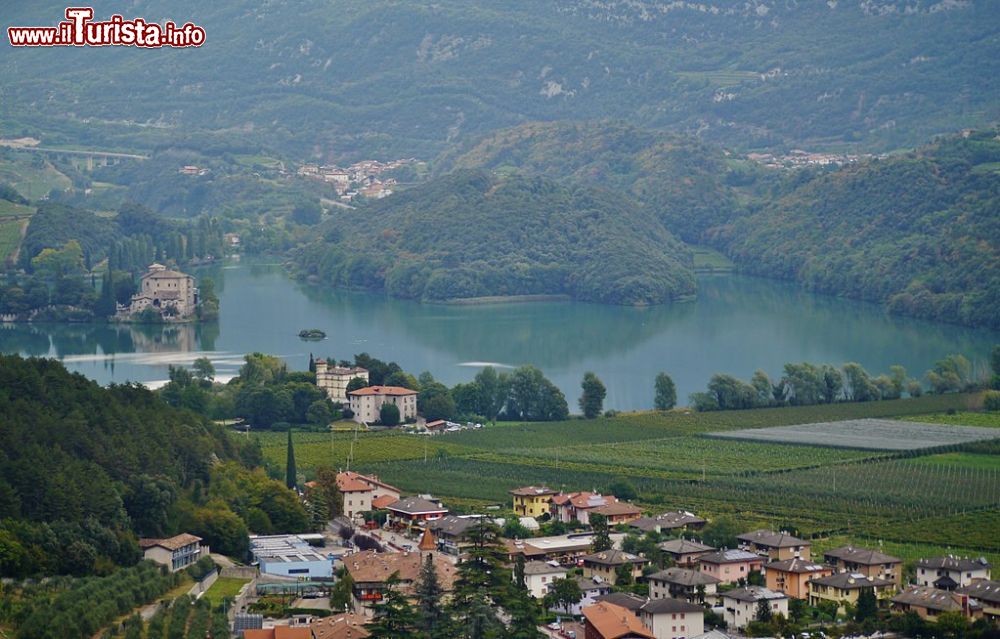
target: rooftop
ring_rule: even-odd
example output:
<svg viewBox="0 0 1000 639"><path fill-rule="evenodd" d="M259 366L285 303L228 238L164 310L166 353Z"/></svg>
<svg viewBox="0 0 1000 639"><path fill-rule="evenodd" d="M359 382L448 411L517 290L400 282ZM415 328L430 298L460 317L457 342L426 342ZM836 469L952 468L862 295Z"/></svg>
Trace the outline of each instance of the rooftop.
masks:
<svg viewBox="0 0 1000 639"><path fill-rule="evenodd" d="M604 565L616 566L628 563L637 564L646 564L648 560L637 555L618 550L611 549L582 556L582 560L586 562Z"/></svg>
<svg viewBox="0 0 1000 639"><path fill-rule="evenodd" d="M956 589L955 593L968 595L982 601L985 601L995 605L1000 604L1000 581L984 580L976 580L970 585Z"/></svg>
<svg viewBox="0 0 1000 639"><path fill-rule="evenodd" d="M258 561L263 560L274 562L294 563L320 561L331 561L328 557L316 551L301 537L297 535L273 535L269 536L250 536L250 551Z"/></svg>
<svg viewBox="0 0 1000 639"><path fill-rule="evenodd" d="M705 553L711 552L716 550L715 548L696 541L683 539L673 539L661 543L657 546L664 551L673 554L687 554L700 552Z"/></svg>
<svg viewBox="0 0 1000 639"><path fill-rule="evenodd" d="M762 561L762 558L757 554L742 550L736 549L725 549L720 551L715 552L704 555L699 558L699 562L719 564L747 562L750 561Z"/></svg>
<svg viewBox="0 0 1000 639"><path fill-rule="evenodd" d="M681 599L667 598L661 598L648 601L640 608L641 612L652 614L687 613L704 613L705 608L699 605L693 604Z"/></svg>
<svg viewBox="0 0 1000 639"><path fill-rule="evenodd" d="M760 586L748 586L748 587L731 590L722 594L723 598L727 598L745 602L756 602L763 599L770 600L788 599L784 593L776 592Z"/></svg>
<svg viewBox="0 0 1000 639"><path fill-rule="evenodd" d="M917 560L916 565L918 568L941 569L959 571L967 571L987 569L991 567L985 558L972 559L955 557L949 556L936 557Z"/></svg>
<svg viewBox="0 0 1000 639"><path fill-rule="evenodd" d="M646 603L647 599L631 593L623 592L614 592L597 597L594 601L609 603L633 612L638 610Z"/></svg>
<svg viewBox="0 0 1000 639"><path fill-rule="evenodd" d="M367 620L363 616L351 613L343 613L324 618L318 618L309 625L314 639L364 639L370 636L370 632L364 627Z"/></svg>
<svg viewBox="0 0 1000 639"><path fill-rule="evenodd" d="M397 396L418 395L417 391L395 386L369 386L348 392L347 395L358 396Z"/></svg>
<svg viewBox="0 0 1000 639"><path fill-rule="evenodd" d="M543 496L554 495L559 492L544 486L528 486L526 487L521 487L510 490L509 493L515 496Z"/></svg>
<svg viewBox="0 0 1000 639"><path fill-rule="evenodd" d="M776 548L810 545L810 542L800 539L784 532L778 532L762 529L742 534L737 536L738 540L744 542L767 547Z"/></svg>
<svg viewBox="0 0 1000 639"><path fill-rule="evenodd" d="M847 545L824 552L824 557L831 557L843 561L853 563L860 565L873 565L897 563L901 563L901 559L875 550L857 547Z"/></svg>
<svg viewBox="0 0 1000 639"><path fill-rule="evenodd" d="M629 524L630 526L647 532L658 529L669 529L678 528L690 525L700 525L706 523L706 520L686 511L675 511L660 514L652 517L643 517Z"/></svg>
<svg viewBox="0 0 1000 639"><path fill-rule="evenodd" d="M557 574L565 574L569 571L556 562L532 561L525 562L524 570L526 575Z"/></svg>
<svg viewBox="0 0 1000 639"><path fill-rule="evenodd" d="M679 585L696 587L700 585L708 585L721 583L719 579L706 573L696 570L673 567L649 575L645 578L650 581L662 581Z"/></svg>
<svg viewBox="0 0 1000 639"><path fill-rule="evenodd" d="M912 605L940 611L951 611L962 612L963 608L962 602L964 595L929 587L919 586L913 586L891 598L894 604ZM970 598L969 603L970 608L978 608L981 606L974 600Z"/></svg>
<svg viewBox="0 0 1000 639"><path fill-rule="evenodd" d="M843 590L861 589L871 587L881 588L894 585L892 581L875 577L869 577L860 573L848 573L836 573L828 576L818 577L810 579L810 583L837 588Z"/></svg>
<svg viewBox="0 0 1000 639"><path fill-rule="evenodd" d="M406 514L412 515L432 513L448 513L447 509L435 503L423 498L415 496L411 496L396 501L387 507L389 510Z"/></svg>
<svg viewBox="0 0 1000 639"><path fill-rule="evenodd" d="M423 560L421 554L412 552L394 553L377 553L373 551L362 551L343 558L344 565L355 583L385 583L395 572L403 583L410 584L418 579ZM432 560L443 590L450 591L454 584L457 574L456 565L438 554L434 554Z"/></svg>
<svg viewBox="0 0 1000 639"><path fill-rule="evenodd" d="M168 550L177 550L186 546L202 541L202 538L187 533L183 533L172 537L163 539L140 539L139 543L140 547L144 549L157 546L162 547Z"/></svg>
<svg viewBox="0 0 1000 639"><path fill-rule="evenodd" d="M783 572L796 573L801 574L833 570L830 566L820 563L804 560L797 558L771 562L765 565L765 569Z"/></svg>
<svg viewBox="0 0 1000 639"><path fill-rule="evenodd" d="M617 502L595 507L592 512L606 516L637 515L642 513L641 509L629 503Z"/></svg>
<svg viewBox="0 0 1000 639"><path fill-rule="evenodd" d="M618 639L624 637L637 637L655 639L654 635L645 627L631 611L616 605L606 602L600 602L591 606L583 607L582 612L588 623L603 639Z"/></svg>

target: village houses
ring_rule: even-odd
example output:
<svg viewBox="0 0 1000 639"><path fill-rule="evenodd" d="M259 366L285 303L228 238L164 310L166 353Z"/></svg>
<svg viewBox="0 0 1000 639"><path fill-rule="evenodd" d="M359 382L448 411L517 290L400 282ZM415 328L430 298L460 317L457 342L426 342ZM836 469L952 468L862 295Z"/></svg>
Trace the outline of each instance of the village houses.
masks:
<svg viewBox="0 0 1000 639"><path fill-rule="evenodd" d="M888 580L898 587L902 582L902 560L896 557L875 550L847 545L824 552L824 561L839 572L859 573L869 577L879 578Z"/></svg>
<svg viewBox="0 0 1000 639"><path fill-rule="evenodd" d="M837 573L815 578L809 581L808 601L813 607L823 601L828 601L838 604L839 610L844 611L844 604L855 605L862 591L869 589L874 593L877 599L884 598L895 590L895 586L891 581L875 577L868 577L860 573Z"/></svg>

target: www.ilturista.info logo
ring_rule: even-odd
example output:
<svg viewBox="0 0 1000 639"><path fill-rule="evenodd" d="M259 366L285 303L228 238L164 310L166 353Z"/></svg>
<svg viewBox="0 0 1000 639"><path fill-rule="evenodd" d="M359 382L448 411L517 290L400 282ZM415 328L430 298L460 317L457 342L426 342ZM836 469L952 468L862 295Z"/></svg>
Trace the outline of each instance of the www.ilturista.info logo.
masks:
<svg viewBox="0 0 1000 639"><path fill-rule="evenodd" d="M56 46L135 46L148 48L171 47L198 47L205 43L206 35L202 27L189 23L179 26L169 21L163 25L147 22L140 18L126 20L120 15L114 15L107 21L93 22L94 12L91 7L70 7L65 10L66 20L53 27L7 27L10 45L21 47Z"/></svg>

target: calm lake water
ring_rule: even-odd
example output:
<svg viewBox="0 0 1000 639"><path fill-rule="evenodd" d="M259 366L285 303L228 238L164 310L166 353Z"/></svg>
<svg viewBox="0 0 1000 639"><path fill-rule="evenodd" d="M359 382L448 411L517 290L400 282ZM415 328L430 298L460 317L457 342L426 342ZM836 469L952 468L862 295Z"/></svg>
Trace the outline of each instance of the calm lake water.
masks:
<svg viewBox="0 0 1000 639"><path fill-rule="evenodd" d="M711 374L724 371L746 379L759 367L776 377L786 361L840 364L855 360L875 374L901 363L913 376L921 376L939 357L959 352L984 366L991 345L1000 342L1000 333L886 316L878 306L811 294L784 283L735 275L704 276L696 302L642 309L571 302L516 303L478 306L440 306L388 299L380 294L324 290L290 281L277 265L239 263L202 269L197 275L214 277L221 302L220 319L216 325L168 327L0 324L0 351L61 358L69 368L103 383L131 381L154 383L166 380L168 365L188 365L199 356L210 356L222 381L236 374L244 353L258 351L282 356L292 369L305 370L310 354L347 359L362 351L395 362L414 375L427 369L448 385L471 379L486 362L503 368L533 363L560 387L575 411L582 373L592 369L609 388L605 408L638 409L652 408L654 376L661 370L672 374L682 403L692 391L703 390ZM302 328L321 328L329 337L321 342L304 342L296 336Z"/></svg>

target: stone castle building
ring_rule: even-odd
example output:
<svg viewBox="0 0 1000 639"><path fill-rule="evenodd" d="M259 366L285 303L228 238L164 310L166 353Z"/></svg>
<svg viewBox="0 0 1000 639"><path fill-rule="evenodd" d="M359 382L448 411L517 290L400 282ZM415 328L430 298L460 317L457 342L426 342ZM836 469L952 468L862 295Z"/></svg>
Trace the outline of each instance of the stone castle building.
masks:
<svg viewBox="0 0 1000 639"><path fill-rule="evenodd" d="M133 295L128 306L119 306L119 315L131 316L150 308L154 309L162 316L169 319L183 320L194 315L199 299L199 293L193 276L169 269L163 265L155 263L149 266L146 273L141 277L139 291Z"/></svg>

